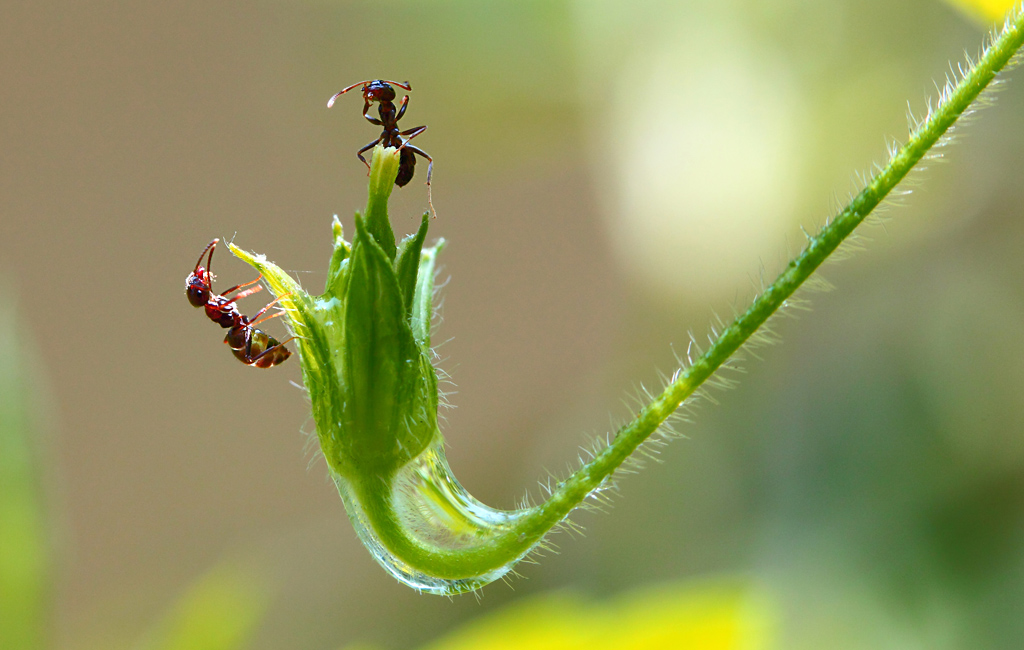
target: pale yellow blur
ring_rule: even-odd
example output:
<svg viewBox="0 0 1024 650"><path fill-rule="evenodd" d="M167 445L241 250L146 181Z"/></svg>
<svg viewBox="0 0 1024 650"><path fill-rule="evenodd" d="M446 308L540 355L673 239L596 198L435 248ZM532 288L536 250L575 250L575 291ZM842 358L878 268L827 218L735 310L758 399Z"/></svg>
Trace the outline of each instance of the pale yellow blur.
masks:
<svg viewBox="0 0 1024 650"><path fill-rule="evenodd" d="M971 15L977 18L988 21L996 21L1002 18L1018 3L1012 0L945 0L949 3L965 11Z"/></svg>
<svg viewBox="0 0 1024 650"><path fill-rule="evenodd" d="M491 615L481 618L426 646L422 650L759 650L771 647L774 627L772 608L766 594L733 581L705 581L651 586L605 601L595 601L570 592L547 594L522 600Z"/></svg>

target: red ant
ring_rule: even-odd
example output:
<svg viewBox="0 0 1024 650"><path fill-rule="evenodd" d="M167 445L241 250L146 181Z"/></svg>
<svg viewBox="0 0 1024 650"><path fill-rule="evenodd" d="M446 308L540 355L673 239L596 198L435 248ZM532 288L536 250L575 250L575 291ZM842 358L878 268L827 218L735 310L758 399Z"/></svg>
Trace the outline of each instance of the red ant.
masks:
<svg viewBox="0 0 1024 650"><path fill-rule="evenodd" d="M362 154L379 143L386 147L398 148L400 152L399 170L395 182L396 186L403 187L411 180L414 174L416 161L414 154L422 156L429 161L427 174L428 200L432 212L434 212L430 195L430 190L433 160L427 153L408 143L412 139L425 131L428 126L420 126L400 132L396 123L404 116L410 96L404 96L397 111L393 100L397 97L393 85L411 92L410 82L403 83L381 80L368 80L351 85L332 96L328 103L329 109L338 97L361 85L364 102L363 116L372 124L384 127L381 135L358 151L357 156L369 169L370 165ZM368 115L372 102L379 102L379 119Z"/></svg>
<svg viewBox="0 0 1024 650"><path fill-rule="evenodd" d="M260 319L266 311L285 296L278 298L263 308L251 319L240 312L235 301L258 292L263 288L258 285L229 298L229 294L259 282L263 275L251 282L237 285L219 294L212 294L212 282L214 277L210 271L212 256L219 239L215 239L201 252L194 271L186 278L186 297L194 307L204 307L207 316L216 323L229 330L225 338L233 353L242 363L260 368L269 368L285 361L292 353L284 344L297 337L293 337L281 342L254 326L279 314ZM205 269L202 265L204 255L208 255Z"/></svg>

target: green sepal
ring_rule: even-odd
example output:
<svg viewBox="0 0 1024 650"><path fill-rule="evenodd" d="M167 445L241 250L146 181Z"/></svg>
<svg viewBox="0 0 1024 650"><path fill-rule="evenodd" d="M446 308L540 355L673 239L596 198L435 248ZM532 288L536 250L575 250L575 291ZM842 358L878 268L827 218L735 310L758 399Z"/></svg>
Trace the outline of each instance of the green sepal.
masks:
<svg viewBox="0 0 1024 650"><path fill-rule="evenodd" d="M344 240L342 226L336 217L332 225L334 247L323 296L310 296L285 272L263 256L250 254L231 246L232 252L261 271L269 289L282 298L279 305L287 312L299 352L304 382L309 392L321 446L328 463L335 473L356 480L392 473L422 452L437 436L437 376L430 362L429 331L436 249L422 249L428 225L425 219L416 235L403 242L400 258L389 227L371 231L370 225L383 218L386 225L386 204L378 200L380 194L389 195L399 156L386 151L373 157L384 170L371 175L371 195L365 216L356 214L356 235L351 245ZM394 250L390 256L384 246L390 242Z"/></svg>
<svg viewBox="0 0 1024 650"><path fill-rule="evenodd" d="M330 262L324 292L325 296L331 297L340 295L340 289L341 277L345 261L351 253L351 247L344 239L343 227L336 214L334 215L332 227L334 242L334 248Z"/></svg>
<svg viewBox="0 0 1024 650"><path fill-rule="evenodd" d="M428 353L430 346L431 323L433 314L432 300L434 292L434 280L436 273L436 262L437 256L445 246L444 238L439 238L434 247L424 250L421 254L409 319L414 338L416 339L424 353Z"/></svg>
<svg viewBox="0 0 1024 650"><path fill-rule="evenodd" d="M425 355L417 344L405 315L402 294L391 260L369 231L364 219L356 218L356 233L344 283L343 319L338 368L339 382L346 394L346 406L340 414L340 427L345 433L343 444L345 456L362 472L388 473L397 469L420 453L436 435L436 375Z"/></svg>
<svg viewBox="0 0 1024 650"><path fill-rule="evenodd" d="M30 330L22 329L19 315L15 313L12 299L5 286L0 286L0 344L6 353L0 363L0 648L7 650L38 650L49 645L50 638L48 622L52 591L51 550L47 541L47 523L39 463L40 423L33 415L34 399L30 370L38 367L28 335Z"/></svg>
<svg viewBox="0 0 1024 650"><path fill-rule="evenodd" d="M337 419L332 414L343 407L344 393L339 383L336 368L340 354L336 348L341 338L344 273L349 261L340 266L334 295L319 297L309 296L288 273L262 255L246 252L229 242L228 247L234 255L259 271L271 292L280 299L278 305L286 312L292 333L298 337L295 342L302 368L304 386L308 389L314 417L317 422L329 422ZM334 471L341 472L344 459L341 452L343 435L337 428L318 425L317 432L325 459Z"/></svg>
<svg viewBox="0 0 1024 650"><path fill-rule="evenodd" d="M396 255L395 235L390 224L387 206L399 168L400 156L397 148L374 147L372 156L368 198L365 214L365 227L390 260L394 260Z"/></svg>
<svg viewBox="0 0 1024 650"><path fill-rule="evenodd" d="M416 290L417 279L421 258L422 247L427 233L429 222L429 214L425 213L422 219L421 225L416 234L405 237L399 246L395 264L395 271L402 294L404 313L409 314L412 307L413 298Z"/></svg>

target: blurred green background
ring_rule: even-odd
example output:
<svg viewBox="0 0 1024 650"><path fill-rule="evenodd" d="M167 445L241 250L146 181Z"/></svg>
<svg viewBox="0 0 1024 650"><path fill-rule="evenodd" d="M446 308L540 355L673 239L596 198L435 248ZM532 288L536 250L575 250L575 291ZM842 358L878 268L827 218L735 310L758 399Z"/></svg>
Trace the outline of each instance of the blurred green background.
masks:
<svg viewBox="0 0 1024 650"><path fill-rule="evenodd" d="M330 215L346 223L365 200L365 170L353 153L378 133L361 118L356 96L325 109L329 95L363 78L409 79L414 87L404 125L431 127L416 143L435 157L433 236L445 236L441 363L457 384L445 428L454 473L483 502L510 507L542 477L575 461L577 447L629 415L620 398L652 383L713 316L746 304L763 266L769 278L854 187L853 172L884 158L884 136L905 138L907 103L919 115L950 62L978 49L985 26L935 0L376 1L372 2L7 3L0 26L0 277L4 278L3 435L29 438L37 463L9 468L35 486L46 509L49 603L46 648L129 648L182 607L199 576L235 571L256 586L239 589L239 618L260 620L248 648L336 649L355 642L388 649L413 648L514 601L561 588L601 599L649 584L731 576L770 595L783 648L1016 648L1024 634L1024 214L1024 82L1021 72L936 165L915 175L912 194L853 259L823 269L838 291L813 296L813 311L775 322L784 343L762 352L737 390L721 394L647 472L627 479L609 515L579 514L586 537L556 536L562 552L520 569L526 578L451 600L419 595L388 577L359 545L325 469L306 443L312 428L296 362L264 373L244 368L222 347L221 333L183 299L182 284L200 250L215 235L264 253L314 289L322 284L330 250ZM411 232L427 203L421 175L391 200L396 231ZM251 270L221 252L213 264L222 288L251 279Z"/></svg>

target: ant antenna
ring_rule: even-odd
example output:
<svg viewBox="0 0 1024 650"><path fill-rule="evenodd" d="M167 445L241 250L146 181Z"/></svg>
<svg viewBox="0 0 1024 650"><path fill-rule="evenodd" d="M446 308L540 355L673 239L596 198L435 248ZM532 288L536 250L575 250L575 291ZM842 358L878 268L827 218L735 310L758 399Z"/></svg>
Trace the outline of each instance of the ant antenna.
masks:
<svg viewBox="0 0 1024 650"><path fill-rule="evenodd" d="M337 98L342 95L359 86L364 86L370 83L373 80L366 80L349 86L338 92L330 98L327 104L328 108L332 107Z"/></svg>
<svg viewBox="0 0 1024 650"><path fill-rule="evenodd" d="M327 108L331 108L338 97L348 92L357 87L364 87L376 80L365 80L352 85L340 91L330 98L327 104ZM412 90L410 82L398 82L386 80L378 80L391 85L397 86L407 91L411 91Z"/></svg>
<svg viewBox="0 0 1024 650"><path fill-rule="evenodd" d="M215 238L202 252L200 256L195 267L197 271L201 264L203 256L206 255L207 251L210 251L209 256L207 263L207 271L209 272L210 267L212 259L213 250L218 242L219 242L219 238Z"/></svg>
<svg viewBox="0 0 1024 650"><path fill-rule="evenodd" d="M404 82L398 82L387 80L381 80L388 84L392 85L397 86L407 91L412 91L411 84L409 81Z"/></svg>

